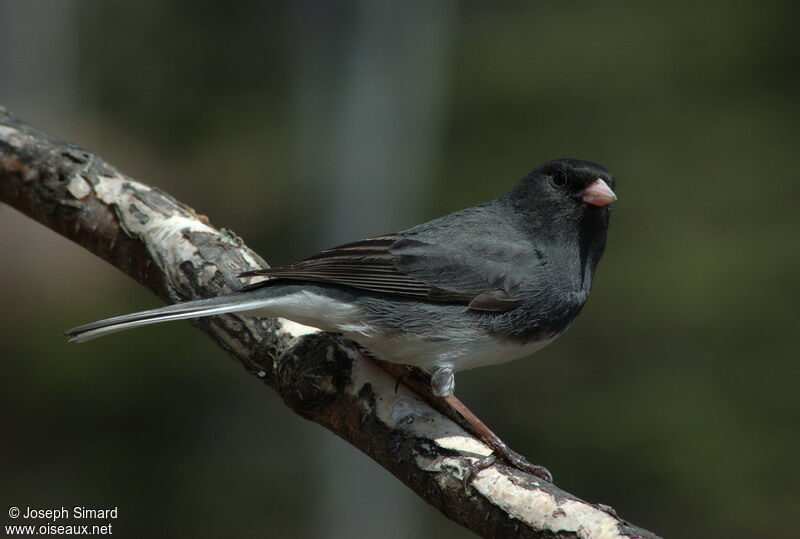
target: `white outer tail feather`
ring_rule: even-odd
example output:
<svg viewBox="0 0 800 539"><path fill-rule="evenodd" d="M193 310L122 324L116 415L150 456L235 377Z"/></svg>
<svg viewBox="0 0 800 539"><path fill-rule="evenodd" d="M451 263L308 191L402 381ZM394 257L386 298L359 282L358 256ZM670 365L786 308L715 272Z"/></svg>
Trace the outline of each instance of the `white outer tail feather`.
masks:
<svg viewBox="0 0 800 539"><path fill-rule="evenodd" d="M197 318L228 313L256 310L274 302L274 298L266 297L252 297L239 293L235 293L224 296L192 301L102 320L83 325L66 331L65 335L70 337L69 342L84 342L116 332L128 329L167 321Z"/></svg>

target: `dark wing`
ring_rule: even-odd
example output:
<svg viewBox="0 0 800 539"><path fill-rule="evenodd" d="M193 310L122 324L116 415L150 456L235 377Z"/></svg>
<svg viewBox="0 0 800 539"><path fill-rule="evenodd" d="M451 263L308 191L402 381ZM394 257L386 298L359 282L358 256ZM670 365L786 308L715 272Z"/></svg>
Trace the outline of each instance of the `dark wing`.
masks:
<svg viewBox="0 0 800 539"><path fill-rule="evenodd" d="M317 254L286 267L261 269L242 273L240 277L265 276L276 279L330 283L376 292L436 302L460 303L480 311L508 311L520 303L501 288L494 288L488 274L484 275L480 268L472 267L457 256L452 246L443 247L399 234L391 234L366 239L325 250ZM263 286L264 281L244 287L250 289Z"/></svg>

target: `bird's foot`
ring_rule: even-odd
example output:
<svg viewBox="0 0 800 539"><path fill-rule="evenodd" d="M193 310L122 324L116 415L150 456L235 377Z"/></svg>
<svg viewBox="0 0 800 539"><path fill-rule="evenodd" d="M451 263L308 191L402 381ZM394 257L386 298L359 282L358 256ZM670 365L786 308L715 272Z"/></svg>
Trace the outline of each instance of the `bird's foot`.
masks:
<svg viewBox="0 0 800 539"><path fill-rule="evenodd" d="M534 475L539 478L551 483L553 482L553 477L551 472L543 466L534 464L530 462L522 455L508 447L505 443L501 442L500 447L494 447L494 453L490 456L501 459L513 467L520 470Z"/></svg>
<svg viewBox="0 0 800 539"><path fill-rule="evenodd" d="M553 476L545 467L531 463L522 455L514 451L481 421L475 414L452 394L442 399L466 421L477 436L492 449L492 453L488 456L475 461L470 467L464 478L465 486L469 483L476 473L494 464L498 459L504 461L514 468L529 473L552 484Z"/></svg>
<svg viewBox="0 0 800 539"><path fill-rule="evenodd" d="M486 456L471 463L466 472L463 479L463 483L466 488L479 472L493 465L500 459L512 467L524 472L529 473L545 481L552 483L553 477L550 471L543 466L530 463L525 457L509 448L504 442L500 442L500 445L493 445L493 452Z"/></svg>
<svg viewBox="0 0 800 539"><path fill-rule="evenodd" d="M396 390L401 382L421 395L435 408L469 430L492 449L492 454L472 462L463 478L463 482L466 487L480 471L495 464L498 460L503 461L512 467L552 483L554 477L545 467L531 463L522 455L514 451L493 432L470 410L452 394L454 383L452 369L435 369L432 375L416 367L408 367L383 361L373 357L377 364L396 377L397 381Z"/></svg>

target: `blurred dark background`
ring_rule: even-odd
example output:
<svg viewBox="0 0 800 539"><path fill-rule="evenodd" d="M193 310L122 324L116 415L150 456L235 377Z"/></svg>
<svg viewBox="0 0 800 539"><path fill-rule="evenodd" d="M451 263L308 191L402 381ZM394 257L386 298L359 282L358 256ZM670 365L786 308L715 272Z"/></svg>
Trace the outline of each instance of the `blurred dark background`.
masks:
<svg viewBox="0 0 800 539"><path fill-rule="evenodd" d="M558 485L588 500L609 504L637 524L674 538L790 536L800 523L798 455L799 364L798 141L800 50L797 3L787 2L542 2L327 2L8 0L0 4L0 103L43 129L90 149L141 181L160 187L239 234L273 264L286 263L335 243L398 229L499 195L531 167L554 157L573 156L602 162L618 177L618 200L591 301L568 334L533 358L459 375L459 395L517 450L554 471ZM105 263L5 206L0 208L0 357L0 523L8 525L7 507L119 506L115 536L255 537L469 537L374 464L319 427L302 420L185 322L120 334L82 346L68 345L58 332L83 322L158 305L157 299Z"/></svg>

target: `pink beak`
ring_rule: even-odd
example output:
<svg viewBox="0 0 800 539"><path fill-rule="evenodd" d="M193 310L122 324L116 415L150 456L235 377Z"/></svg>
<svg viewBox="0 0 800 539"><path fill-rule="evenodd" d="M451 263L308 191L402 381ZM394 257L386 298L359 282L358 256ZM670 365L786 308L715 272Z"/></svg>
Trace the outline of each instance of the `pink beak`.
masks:
<svg viewBox="0 0 800 539"><path fill-rule="evenodd" d="M617 197L605 181L599 178L582 191L582 200L588 204L601 207L611 203L617 200Z"/></svg>

